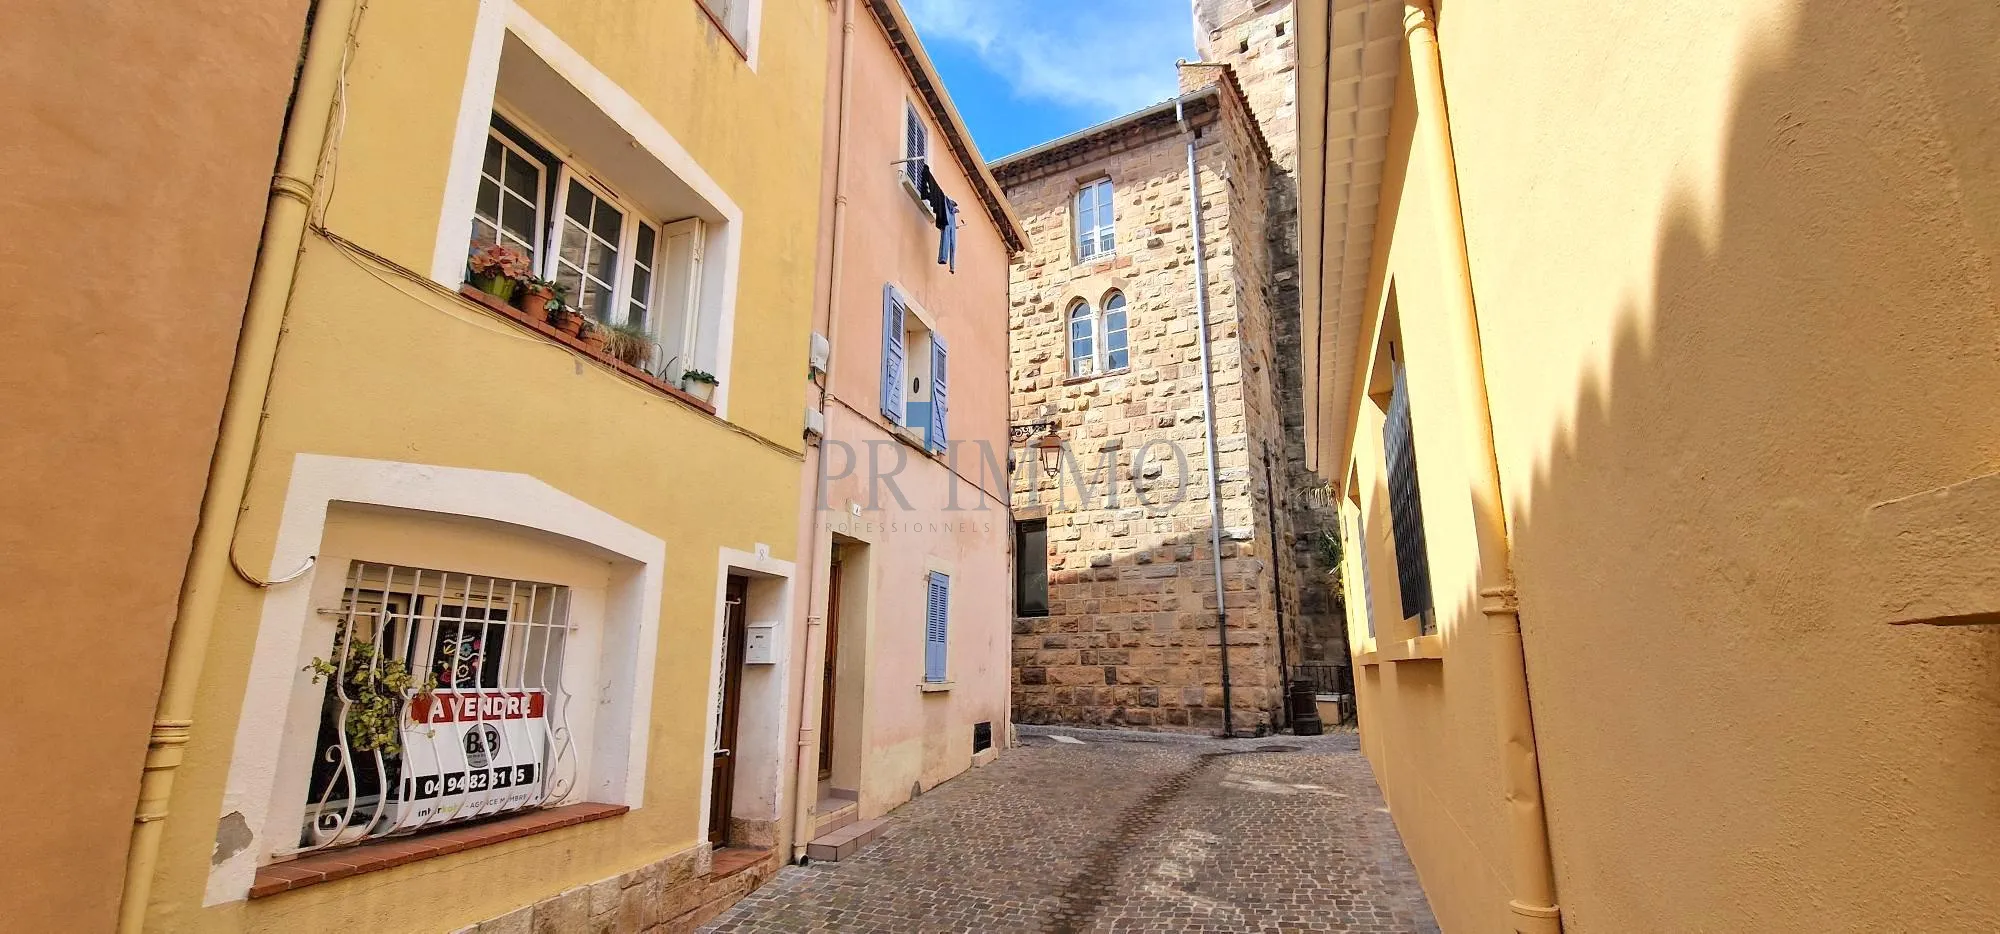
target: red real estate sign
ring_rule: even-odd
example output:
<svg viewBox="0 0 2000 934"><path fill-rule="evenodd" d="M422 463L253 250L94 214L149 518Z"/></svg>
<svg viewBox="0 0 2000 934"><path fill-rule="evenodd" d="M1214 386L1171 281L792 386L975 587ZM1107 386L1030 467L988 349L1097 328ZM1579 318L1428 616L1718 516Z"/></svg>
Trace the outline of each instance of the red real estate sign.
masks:
<svg viewBox="0 0 2000 934"><path fill-rule="evenodd" d="M541 719L544 715L546 693L539 691L497 691L469 692L440 690L413 698L411 702L411 719L418 723L456 723L482 721Z"/></svg>

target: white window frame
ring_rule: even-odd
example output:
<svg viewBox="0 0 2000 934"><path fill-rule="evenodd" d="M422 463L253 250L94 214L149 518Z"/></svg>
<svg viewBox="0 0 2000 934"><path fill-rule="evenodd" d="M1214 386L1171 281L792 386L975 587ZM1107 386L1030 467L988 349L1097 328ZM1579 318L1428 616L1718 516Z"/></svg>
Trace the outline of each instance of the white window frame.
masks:
<svg viewBox="0 0 2000 934"><path fill-rule="evenodd" d="M617 248L619 257L610 301L614 314L605 324L624 324L629 318L633 265L637 260L638 225L645 222L655 231L654 253L647 265L654 271L646 304L650 310L659 306L660 254L664 239L661 235L666 225L641 211L591 176L588 170L564 160L557 175L557 195L545 229L544 261L536 274L553 280L559 267L559 248L564 224L570 221L566 212L572 181L621 212L622 217ZM660 316L652 315L648 330L657 340L662 334Z"/></svg>
<svg viewBox="0 0 2000 934"><path fill-rule="evenodd" d="M1114 288L1106 291L1096 304L1080 297L1071 301L1063 318L1063 332L1067 379L1079 380L1127 372L1131 369L1132 346L1130 338L1132 301L1120 289ZM1125 326L1122 330L1126 337L1126 364L1115 368L1110 366L1108 310L1109 299L1115 296L1124 299ZM1077 355L1074 327L1079 311L1090 329L1090 352L1081 358Z"/></svg>
<svg viewBox="0 0 2000 934"><path fill-rule="evenodd" d="M587 736L576 737L588 765L578 791L584 800L644 807L660 614L664 591L666 548L663 540L525 474L301 453L295 458L270 565L272 574L286 573L322 553L330 509L337 505L375 507L428 517L447 516L585 544L613 557L605 590L573 590L569 620L578 633L576 681L580 705L594 705ZM286 757L289 748L311 748L325 689L299 669L316 648L307 641L322 607L336 604L345 586L345 562L330 560L314 565L293 584L263 601L219 817L241 819L255 844L219 858L209 871L204 906L245 900L255 874L285 834L297 834L297 795L282 789L287 768L293 789L309 763ZM495 567L498 576L526 579L541 576ZM400 541L386 543L387 550L434 548ZM572 554L561 559L580 567L591 564Z"/></svg>
<svg viewBox="0 0 2000 934"><path fill-rule="evenodd" d="M914 186L920 178L920 166L927 165L930 155L929 125L923 120L923 112L915 100L906 98L903 125L903 161L901 166L905 178ZM921 144L913 148L913 141Z"/></svg>
<svg viewBox="0 0 2000 934"><path fill-rule="evenodd" d="M517 2L478 3L447 173L440 203L429 274L433 282L455 292L463 283L470 219L475 208L480 166L493 112L514 119L516 114L497 97L508 40L516 40L553 74L553 79L578 94L598 116L623 132L636 151L690 191L701 206L694 214L703 222L701 274L691 297L699 343L680 365L705 369L719 378L711 403L719 419L731 418L737 304L744 254L744 210L695 155L632 94ZM753 0L750 9L750 66L755 69L762 0Z"/></svg>
<svg viewBox="0 0 2000 934"><path fill-rule="evenodd" d="M538 266L547 255L545 232L548 228L547 180L551 167L519 145L496 127L489 124L487 139L497 141L510 153L534 165L537 169L534 202L535 217L532 229L537 235L534 243L529 245L535 254L529 258ZM504 213L507 195L503 162L502 177L494 180L500 189L499 204ZM496 242L506 243L506 233L496 217L491 222L496 230ZM475 197L473 220L482 222ZM486 178L482 156L479 174L482 183Z"/></svg>
<svg viewBox="0 0 2000 934"><path fill-rule="evenodd" d="M1096 262L1117 256L1117 239L1115 227L1115 187L1110 177L1102 177L1079 186L1072 200L1072 218L1076 233L1072 243L1079 262ZM1095 222L1088 230L1083 225L1083 207L1086 197L1100 190L1105 193L1102 199L1094 198L1093 215ZM1108 235L1113 243L1108 247L1102 246L1102 239Z"/></svg>
<svg viewBox="0 0 2000 934"><path fill-rule="evenodd" d="M1069 304L1063 319L1063 328L1068 379L1081 379L1096 376L1100 371L1098 350L1099 346L1097 313L1087 300L1079 298ZM1079 355L1076 351L1077 338L1075 332L1075 325L1080 319L1089 329L1090 350L1087 354Z"/></svg>

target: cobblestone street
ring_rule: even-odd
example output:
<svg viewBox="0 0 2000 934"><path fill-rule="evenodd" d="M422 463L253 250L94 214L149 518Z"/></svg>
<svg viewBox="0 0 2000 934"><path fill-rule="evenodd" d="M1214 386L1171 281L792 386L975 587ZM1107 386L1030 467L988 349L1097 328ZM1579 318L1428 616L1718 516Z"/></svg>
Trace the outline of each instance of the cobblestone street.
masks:
<svg viewBox="0 0 2000 934"><path fill-rule="evenodd" d="M1356 934L1421 934L1438 930L1352 732L1309 738L1283 736L1230 741L1153 734L1022 727L1021 744L992 765L960 776L894 812L884 837L848 861L790 868L703 930L719 932L1212 932L1352 932Z"/></svg>

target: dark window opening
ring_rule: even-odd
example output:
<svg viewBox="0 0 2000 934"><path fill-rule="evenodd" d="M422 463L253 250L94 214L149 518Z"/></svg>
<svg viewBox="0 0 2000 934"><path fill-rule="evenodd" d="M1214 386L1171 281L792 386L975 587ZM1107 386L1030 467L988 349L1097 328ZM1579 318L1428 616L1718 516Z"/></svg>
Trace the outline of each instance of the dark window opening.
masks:
<svg viewBox="0 0 2000 934"><path fill-rule="evenodd" d="M1047 519L1022 520L1016 524L1015 543L1015 575L1017 616L1025 617L1043 617L1049 615L1048 582Z"/></svg>
<svg viewBox="0 0 2000 934"><path fill-rule="evenodd" d="M1280 37L1284 36L1286 33L1286 24L1281 22L1276 25L1276 35Z"/></svg>
<svg viewBox="0 0 2000 934"><path fill-rule="evenodd" d="M984 721L973 724L973 751L976 754L992 747L992 725L990 721Z"/></svg>
<svg viewBox="0 0 2000 934"><path fill-rule="evenodd" d="M1405 368L1399 363L1394 365L1392 394L1383 431L1387 466L1390 507L1403 619L1418 617L1421 634L1429 634L1435 630L1435 625L1413 435L1411 412Z"/></svg>

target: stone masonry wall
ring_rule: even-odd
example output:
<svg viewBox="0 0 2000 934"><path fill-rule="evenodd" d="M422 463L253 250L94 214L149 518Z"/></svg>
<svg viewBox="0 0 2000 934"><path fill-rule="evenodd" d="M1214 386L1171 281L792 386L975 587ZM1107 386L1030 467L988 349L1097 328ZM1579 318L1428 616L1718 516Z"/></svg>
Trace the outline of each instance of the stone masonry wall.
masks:
<svg viewBox="0 0 2000 934"><path fill-rule="evenodd" d="M1324 482L1305 466L1303 380L1299 307L1296 75L1297 53L1292 0L1195 0L1196 44L1204 60L1230 65L1273 153L1267 196L1268 304L1272 311L1273 381L1279 393L1283 442L1272 452L1271 472L1277 489L1279 539L1289 558L1279 568L1284 579L1286 626L1291 660L1347 660L1344 619L1328 553L1320 546L1320 535L1338 532L1338 514L1321 493Z"/></svg>
<svg viewBox="0 0 2000 934"><path fill-rule="evenodd" d="M1017 518L1047 517L1050 543L1050 616L1017 620L1014 648L1014 714L1023 721L1214 729L1222 725L1222 691L1195 303L1185 140L1169 116L1136 123L1078 153L995 169L1029 234L1030 250L1017 259L1012 278L1012 421L1054 421L1096 494L1081 503L1074 476L1066 470L1059 489L1030 464L1025 474L1040 488L1015 491ZM1233 726L1240 731L1269 726L1279 701L1273 588L1254 488L1262 485L1251 459L1277 429L1251 422L1275 421L1276 403L1261 378L1245 381L1246 367L1266 366L1260 341L1240 342L1241 327L1262 327L1264 167L1243 161L1252 137L1247 115L1228 93L1193 118L1198 127L1218 443L1217 476L1223 516L1222 568L1229 615ZM1127 297L1131 366L1127 371L1068 379L1066 313L1078 297L1097 307L1112 288ZM1075 263L1071 204L1078 185L1108 175L1113 181L1117 255L1087 264ZM1181 472L1169 443L1187 455L1185 499L1173 498ZM1134 470L1143 448L1146 461L1137 469L1152 505L1134 501ZM1117 492L1108 502L1100 464L1113 464Z"/></svg>

